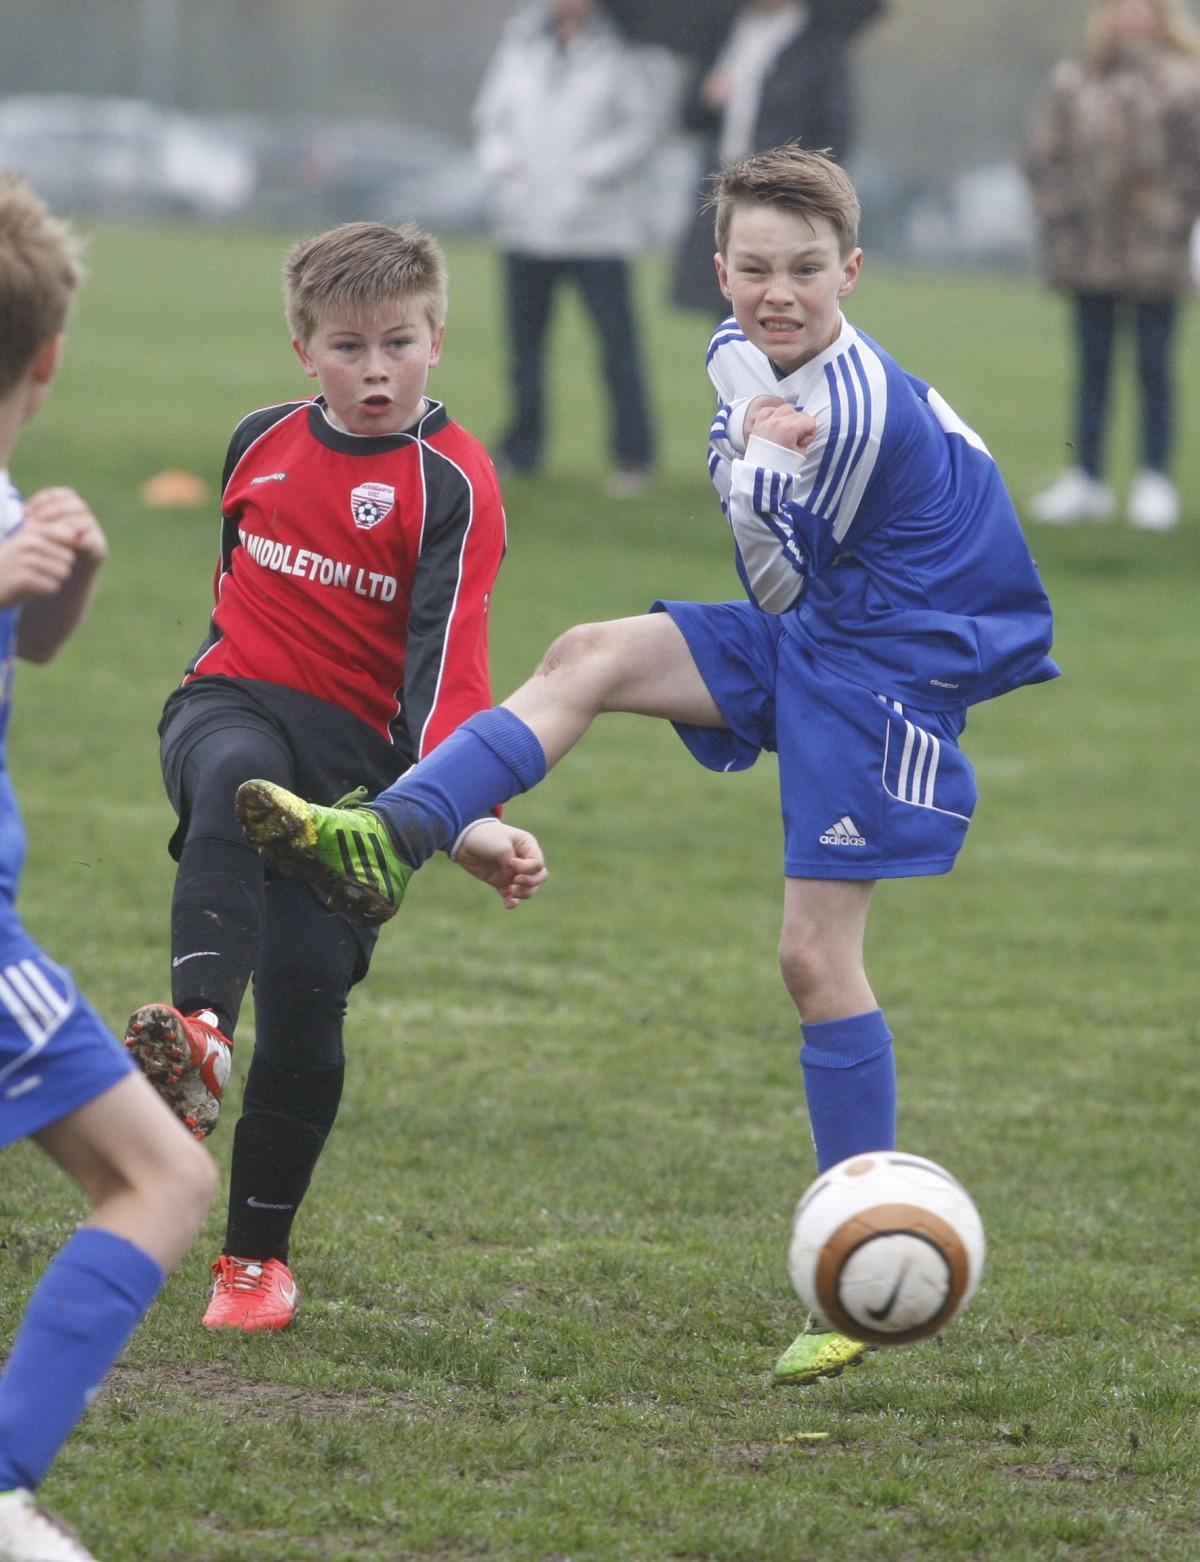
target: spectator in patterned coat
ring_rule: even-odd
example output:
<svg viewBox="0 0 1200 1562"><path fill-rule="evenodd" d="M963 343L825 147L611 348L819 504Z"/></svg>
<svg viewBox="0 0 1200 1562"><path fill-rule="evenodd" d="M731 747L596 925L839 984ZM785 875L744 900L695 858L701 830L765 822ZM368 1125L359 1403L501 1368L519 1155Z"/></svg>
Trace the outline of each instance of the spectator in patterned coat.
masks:
<svg viewBox="0 0 1200 1562"><path fill-rule="evenodd" d="M1024 161L1038 215L1046 279L1070 295L1076 336L1075 447L1073 463L1028 507L1035 520L1058 525L1110 519L1117 497L1101 474L1113 355L1118 330L1127 324L1135 336L1141 400L1141 464L1127 497L1128 522L1141 530L1166 531L1179 521L1179 498L1169 475L1174 403L1170 356L1182 298L1192 286L1189 240L1200 210L1200 38L1178 0L1103 0L1092 12L1086 53L1059 63L1029 124Z"/></svg>

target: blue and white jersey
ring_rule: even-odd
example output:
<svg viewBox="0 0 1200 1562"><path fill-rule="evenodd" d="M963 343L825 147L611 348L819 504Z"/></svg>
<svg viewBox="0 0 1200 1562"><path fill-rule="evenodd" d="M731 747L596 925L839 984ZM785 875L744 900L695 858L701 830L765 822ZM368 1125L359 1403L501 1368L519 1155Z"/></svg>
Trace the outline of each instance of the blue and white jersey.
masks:
<svg viewBox="0 0 1200 1562"><path fill-rule="evenodd" d="M719 403L710 435L709 469L735 538L739 573L752 600L767 612L784 615L786 629L848 680L928 710L962 707L1059 673L1049 654L1053 634L1050 606L998 469L982 441L931 387L903 371L888 354L845 320L833 345L786 377L779 377L769 360L729 318L713 333L707 360ZM784 397L814 417L818 432L803 454L741 432L746 403L764 392Z"/></svg>
<svg viewBox="0 0 1200 1562"><path fill-rule="evenodd" d="M19 607L0 608L0 897L11 902L14 898L25 851L24 831L7 766L6 740L12 691ZM23 504L20 495L11 485L6 471L0 468L0 541L7 537L22 524Z"/></svg>

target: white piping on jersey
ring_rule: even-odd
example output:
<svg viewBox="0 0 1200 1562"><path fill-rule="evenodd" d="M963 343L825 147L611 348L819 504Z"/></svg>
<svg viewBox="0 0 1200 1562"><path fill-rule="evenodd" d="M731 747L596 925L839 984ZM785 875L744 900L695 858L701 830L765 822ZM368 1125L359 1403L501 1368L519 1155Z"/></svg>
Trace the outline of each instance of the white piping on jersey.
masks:
<svg viewBox="0 0 1200 1562"><path fill-rule="evenodd" d="M426 479L424 452L429 448L421 432L425 422L433 410L433 403L427 403L428 411L419 419L413 443L417 446L419 479L421 488L421 514L415 558L420 561L428 513L428 487ZM387 732L390 738L393 724L404 713L403 686L394 692L394 711L387 724ZM435 707L441 681L441 666L435 686L434 697L430 707L430 715ZM415 759L421 758L421 740L424 728L420 736L414 735L416 739ZM408 661L406 653L405 660L405 671L407 675Z"/></svg>
<svg viewBox="0 0 1200 1562"><path fill-rule="evenodd" d="M7 469L0 468L0 537L6 537L18 528L23 521L24 511L24 502L21 494L11 482Z"/></svg>
<svg viewBox="0 0 1200 1562"><path fill-rule="evenodd" d="M217 577L216 590L216 600L210 618L210 630L216 631L215 614L220 604L225 582L231 572L223 568ZM197 657L192 671L194 675L200 673L203 662L207 656L223 643L224 636L220 633L215 633L213 643L200 653Z"/></svg>
<svg viewBox="0 0 1200 1562"><path fill-rule="evenodd" d="M840 545L851 530L877 462L888 405L887 375L880 357L845 323L837 344L781 382L778 390L816 418L821 434L803 457L781 458L777 468L757 449L739 470L725 502L747 580L758 605L770 613L783 613L795 604L808 564L807 553L823 539L813 535L814 524ZM728 381L719 392L722 404L730 390L744 388L740 383L763 354L749 342L732 344ZM710 475L720 492L721 449L710 453Z"/></svg>
<svg viewBox="0 0 1200 1562"><path fill-rule="evenodd" d="M772 386L766 378L770 360L728 320L718 327L710 345L708 363L724 348L719 372L713 375L718 397L718 409L740 398L772 390L812 414L824 430L811 457L796 477L791 497L811 514L831 523L834 541L841 542L851 526L875 467L888 406L887 374L879 357L844 317L838 339L821 354Z"/></svg>
<svg viewBox="0 0 1200 1562"><path fill-rule="evenodd" d="M749 341L738 325L735 317L731 315L721 322L717 327L710 341L706 356L706 365L711 362L717 351L726 344L739 341Z"/></svg>
<svg viewBox="0 0 1200 1562"><path fill-rule="evenodd" d="M469 514L459 551L457 572L453 599L445 621L445 628L437 674L429 710L417 739L416 756L419 760L425 754L425 740L428 729L437 711L450 646L450 642L463 581L465 557L476 514L474 485L463 468L451 458L428 443L422 437L417 440L422 449L444 461L459 473L465 483L469 497ZM505 519L504 547L507 547L507 524ZM421 540L423 540L425 516L423 511ZM424 462L422 461L422 483L424 484Z"/></svg>
<svg viewBox="0 0 1200 1562"><path fill-rule="evenodd" d="M982 438L955 413L938 391L929 386L926 393L927 404L933 413L937 422L944 432L960 436L970 445L991 459L991 454Z"/></svg>
<svg viewBox="0 0 1200 1562"><path fill-rule="evenodd" d="M67 973L55 966L56 973L66 982L66 991L61 993L54 988L39 965L31 958L25 958L0 970L0 1000L31 1043L26 1051L0 1070L0 1083L39 1054L49 1042L75 1007L75 989Z"/></svg>
<svg viewBox="0 0 1200 1562"><path fill-rule="evenodd" d="M747 582L758 606L768 613L781 614L794 605L803 587L805 567L800 545L791 524L768 509L767 488L775 501L790 490L790 478L763 468L753 468L740 463L739 481L730 485L727 514L733 532ZM747 470L753 474L748 493L743 473Z"/></svg>
<svg viewBox="0 0 1200 1562"><path fill-rule="evenodd" d="M308 412L315 403L311 400L304 400L299 402L287 413L271 424L256 437L241 455L235 465L225 489L227 491L242 464L260 442L269 434L278 429L291 418ZM268 410L288 403L272 403L248 413L240 420L234 434L249 420Z"/></svg>
<svg viewBox="0 0 1200 1562"><path fill-rule="evenodd" d="M882 365L872 352L864 358L857 339L823 369L828 399L829 431L805 508L831 522L834 541L842 541L853 523L864 492L874 470L887 411L887 380ZM820 417L819 404L807 408Z"/></svg>
<svg viewBox="0 0 1200 1562"><path fill-rule="evenodd" d="M306 414L313 404L312 400L305 400L296 404L290 412L286 413L256 437L238 459L222 492L222 525L227 518L224 513L224 498L242 464L253 451L259 442L291 418L299 414ZM226 578L229 573L222 557L222 566L217 578L215 593L216 599L210 618L210 632L214 633L213 643L197 656L191 675L195 676L201 672L203 661L222 644L224 636L216 631L215 614L219 606ZM248 413L240 420L234 431L235 435L245 422L263 412L287 403L272 403Z"/></svg>
<svg viewBox="0 0 1200 1562"><path fill-rule="evenodd" d="M717 410L710 426L710 440L720 440L728 438L729 430L729 416L732 409L732 403L720 399Z"/></svg>

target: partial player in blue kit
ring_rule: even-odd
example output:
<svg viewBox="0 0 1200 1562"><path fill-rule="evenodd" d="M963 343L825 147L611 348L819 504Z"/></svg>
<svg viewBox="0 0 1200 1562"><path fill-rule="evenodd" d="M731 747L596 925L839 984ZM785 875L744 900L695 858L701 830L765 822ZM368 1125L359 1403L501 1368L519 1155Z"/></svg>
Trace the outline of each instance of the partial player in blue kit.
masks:
<svg viewBox="0 0 1200 1562"><path fill-rule="evenodd" d="M80 275L77 244L21 181L0 181L0 1148L29 1137L74 1179L93 1207L90 1216L52 1260L31 1297L0 1380L0 1556L7 1562L85 1562L90 1555L70 1532L36 1503L32 1493L160 1288L195 1236L215 1192L216 1169L208 1156L170 1113L78 990L70 971L50 958L26 933L14 905L24 850L24 831L4 756L15 659L50 661L82 620L107 549L104 534L85 502L69 488L45 488L24 501L10 485L7 468L21 428L42 406L57 370L66 318Z"/></svg>
<svg viewBox="0 0 1200 1562"><path fill-rule="evenodd" d="M953 865L977 800L973 772L958 742L970 704L1053 677L1051 610L1000 475L983 442L928 385L908 374L840 313L861 272L858 197L846 173L828 157L789 144L728 167L714 181L718 281L733 310L711 341L707 363L719 396L708 465L731 529L746 600L719 604L659 601L648 616L575 627L555 642L534 676L498 708L470 718L443 747L362 809L316 809L266 783L248 783L238 800L246 835L281 869L371 899L371 874L347 848L370 839L400 883L435 850L461 841L493 806L536 784L605 710L668 718L701 764L720 771L746 769L763 750L777 752L784 831L785 901L778 958L802 1026L801 1064L819 1171L855 1153L895 1147L896 1091L892 1035L865 971L862 944L875 881L947 872ZM809 1325L775 1365L776 1382L808 1383L861 1358L864 1345ZM527 888L545 871L539 862L526 871Z"/></svg>

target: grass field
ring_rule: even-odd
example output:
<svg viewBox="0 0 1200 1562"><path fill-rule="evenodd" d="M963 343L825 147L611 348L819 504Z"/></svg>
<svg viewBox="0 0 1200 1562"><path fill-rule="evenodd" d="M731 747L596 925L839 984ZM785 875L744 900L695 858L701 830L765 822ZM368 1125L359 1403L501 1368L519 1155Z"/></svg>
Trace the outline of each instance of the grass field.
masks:
<svg viewBox="0 0 1200 1562"><path fill-rule="evenodd" d="M1167 538L1107 527L1034 538L1058 615L1063 680L977 709L966 733L983 796L961 864L950 878L885 885L875 899L869 966L899 1043L902 1145L949 1164L975 1194L991 1241L983 1286L967 1316L933 1343L872 1356L864 1367L805 1392L773 1391L768 1369L800 1321L783 1262L791 1206L812 1174L791 1010L775 971L780 857L773 764L730 779L701 772L667 729L626 717L604 720L553 780L517 809L551 853L552 884L515 915L444 862L421 875L350 1012L345 1104L292 1245L305 1311L281 1338L210 1336L197 1325L224 1225L223 1202L56 1466L44 1492L106 1562L398 1562L402 1559L732 1562L1193 1562L1200 1553L1200 1304L1197 1300L1196 830L1200 542L1200 343L1194 318L1182 348L1181 477L1189 523ZM217 477L229 429L243 410L308 388L289 355L277 293L284 237L149 229L99 233L61 384L13 463L18 484L72 483L93 499L115 554L88 626L52 667L21 669L11 751L33 841L22 899L27 921L114 1023L167 990L168 809L159 786L154 730L160 705L205 629L216 511L148 511L136 498L143 477L172 465ZM655 493L617 505L602 499L602 420L579 316L568 310L556 343L555 444L547 477L510 485L511 548L495 603L493 662L498 695L524 676L551 635L576 620L639 611L656 595L735 596L727 539L704 477L703 321L667 311L660 269L642 274L664 453ZM866 271L852 314L983 431L1019 496L1054 474L1063 457L1065 339L1058 303L1024 280ZM82 1212L72 1188L27 1145L5 1155L0 1193L0 1340L10 1337L30 1286ZM452 330L433 389L485 439L501 420L499 316L490 257L465 245L452 250ZM209 1143L223 1165L233 1137L228 1119ZM245 1021L230 1117L251 1050Z"/></svg>

